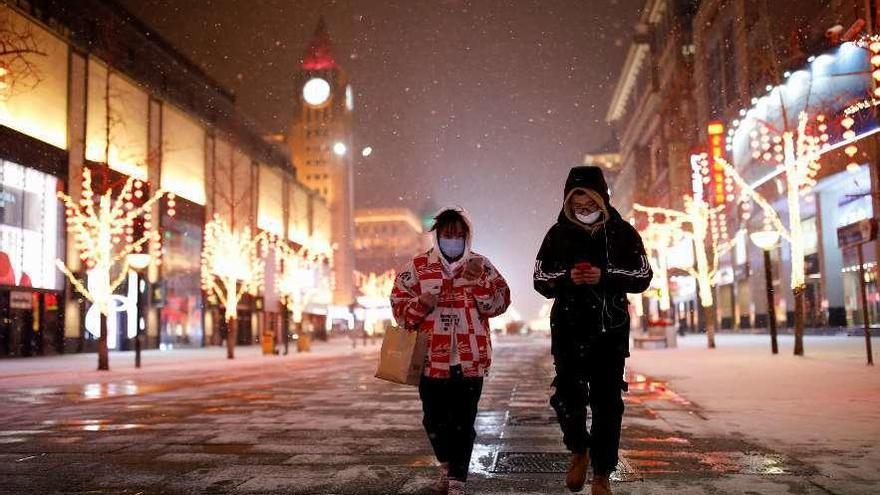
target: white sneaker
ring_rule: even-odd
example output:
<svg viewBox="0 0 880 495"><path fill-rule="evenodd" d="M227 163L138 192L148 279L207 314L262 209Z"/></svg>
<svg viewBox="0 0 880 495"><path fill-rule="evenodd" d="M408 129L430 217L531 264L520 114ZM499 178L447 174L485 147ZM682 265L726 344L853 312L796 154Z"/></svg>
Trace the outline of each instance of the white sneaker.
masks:
<svg viewBox="0 0 880 495"><path fill-rule="evenodd" d="M440 463L440 471L439 486L441 493L446 493L449 488L449 476L448 478L449 470L449 463Z"/></svg>
<svg viewBox="0 0 880 495"><path fill-rule="evenodd" d="M465 482L457 480L449 480L448 495L466 495L465 486Z"/></svg>

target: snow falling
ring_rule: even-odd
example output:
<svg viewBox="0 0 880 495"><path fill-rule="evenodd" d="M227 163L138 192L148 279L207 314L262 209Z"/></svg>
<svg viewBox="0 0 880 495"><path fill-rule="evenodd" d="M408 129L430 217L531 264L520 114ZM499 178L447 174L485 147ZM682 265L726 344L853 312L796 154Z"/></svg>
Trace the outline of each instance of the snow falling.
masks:
<svg viewBox="0 0 880 495"><path fill-rule="evenodd" d="M541 301L531 288L531 269L541 236L559 212L564 179L570 167L582 163L584 153L602 146L611 136L604 114L642 2L631 0L613 0L609 2L512 0L500 2L460 1L427 2L372 0L344 2L268 0L260 2L261 9L244 9L235 1L191 2L143 0L122 2L235 93L239 106L270 132L286 132L292 115L295 90L290 81L320 14L326 17L337 55L351 75L355 102L355 136L357 150L370 145L372 153L355 161L355 207L408 206L423 214L449 203L461 204L473 215L476 230L475 249L493 258L512 286L514 304L527 318L537 316Z"/></svg>

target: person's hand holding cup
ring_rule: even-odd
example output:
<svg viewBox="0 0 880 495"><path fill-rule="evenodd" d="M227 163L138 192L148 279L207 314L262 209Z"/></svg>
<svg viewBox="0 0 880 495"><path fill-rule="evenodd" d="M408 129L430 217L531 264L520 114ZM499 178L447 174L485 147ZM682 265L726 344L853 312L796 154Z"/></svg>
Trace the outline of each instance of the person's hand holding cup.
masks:
<svg viewBox="0 0 880 495"><path fill-rule="evenodd" d="M483 275L484 271L483 263L480 259L475 257L468 260L467 264L463 273L464 278L469 281L474 281L479 279Z"/></svg>

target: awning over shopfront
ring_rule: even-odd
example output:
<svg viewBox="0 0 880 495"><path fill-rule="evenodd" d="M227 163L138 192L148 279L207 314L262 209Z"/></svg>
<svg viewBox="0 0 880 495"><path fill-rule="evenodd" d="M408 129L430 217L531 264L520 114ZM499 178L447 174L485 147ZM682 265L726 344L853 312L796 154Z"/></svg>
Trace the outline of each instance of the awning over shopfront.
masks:
<svg viewBox="0 0 880 495"><path fill-rule="evenodd" d="M808 59L807 65L803 68L786 74L784 82L777 86L767 86L765 95L751 99L752 107L740 110L740 116L732 122L727 139L728 151L731 155L735 166L739 169L747 181L754 182L773 169L752 157L751 132L763 126L779 131L796 128L799 114L804 111L812 118L822 113L830 120L828 132L832 144L841 139L841 128L839 124L845 109L856 102L869 98L872 90L870 56L868 49L850 41L828 52ZM876 120L871 112L866 112L862 118L856 118L855 131L860 134L876 127Z"/></svg>

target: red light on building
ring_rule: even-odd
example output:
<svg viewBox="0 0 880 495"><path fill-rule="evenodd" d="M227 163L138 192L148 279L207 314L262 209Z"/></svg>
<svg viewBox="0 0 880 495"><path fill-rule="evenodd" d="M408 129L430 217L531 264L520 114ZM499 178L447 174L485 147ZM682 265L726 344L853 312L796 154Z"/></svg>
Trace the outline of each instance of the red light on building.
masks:
<svg viewBox="0 0 880 495"><path fill-rule="evenodd" d="M720 122L711 122L708 126L709 145L708 156L710 181L707 199L714 205L724 204L726 199L725 184L725 172L722 165L716 158L723 158L724 154L724 142L723 138L724 130L724 124Z"/></svg>

